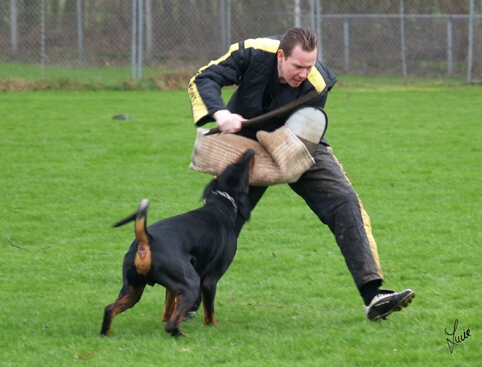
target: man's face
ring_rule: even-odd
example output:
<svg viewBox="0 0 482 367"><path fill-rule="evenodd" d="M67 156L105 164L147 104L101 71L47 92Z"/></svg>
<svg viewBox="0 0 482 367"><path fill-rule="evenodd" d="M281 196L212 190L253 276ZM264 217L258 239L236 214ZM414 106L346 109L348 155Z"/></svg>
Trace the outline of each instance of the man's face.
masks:
<svg viewBox="0 0 482 367"><path fill-rule="evenodd" d="M290 56L286 58L283 50L278 50L277 54L278 68L278 73L280 82L289 84L292 87L298 87L306 79L312 68L315 64L317 55L317 49L310 51L303 51L300 46L295 46Z"/></svg>

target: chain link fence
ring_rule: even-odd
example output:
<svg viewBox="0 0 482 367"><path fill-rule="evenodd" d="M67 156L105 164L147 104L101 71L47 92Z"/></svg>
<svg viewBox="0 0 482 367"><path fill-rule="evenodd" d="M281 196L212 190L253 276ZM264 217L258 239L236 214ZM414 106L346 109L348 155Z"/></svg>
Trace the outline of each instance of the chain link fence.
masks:
<svg viewBox="0 0 482 367"><path fill-rule="evenodd" d="M350 74L375 76L466 78L468 83L482 80L482 0L199 0L1 0L0 5L0 79L15 78L30 80L54 78L101 82L106 84L129 80L138 81L166 71L195 70L226 51L231 43L248 38L279 34L294 26L309 26L316 30L320 38L319 56L337 75Z"/></svg>

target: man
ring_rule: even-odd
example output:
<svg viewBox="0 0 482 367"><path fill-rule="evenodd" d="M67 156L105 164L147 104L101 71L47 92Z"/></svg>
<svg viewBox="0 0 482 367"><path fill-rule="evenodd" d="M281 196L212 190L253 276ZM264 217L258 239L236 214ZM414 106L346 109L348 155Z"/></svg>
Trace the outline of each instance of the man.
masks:
<svg viewBox="0 0 482 367"><path fill-rule="evenodd" d="M249 39L232 45L228 53L204 67L191 79L189 90L194 122L198 127L215 120L221 133L235 133L255 140L257 128L241 128L244 121L276 109L315 89L319 94L309 105L324 108L329 92L337 80L333 73L317 59L317 38L315 33L307 28L293 28L280 37ZM374 321L385 318L393 312L408 306L415 294L410 288L400 293L380 289L383 279L378 257L376 244L371 232L370 220L361 203L327 141L322 139L313 155L315 164L300 177L298 181L289 185L308 205L324 224L328 225L334 235L365 304L365 312L368 319ZM254 209L267 187L250 187L250 203ZM226 107L221 97L221 88L229 85L238 85ZM281 116L262 126L262 130L273 131L285 123L287 116ZM241 231L244 221L240 218L237 222L237 234Z"/></svg>

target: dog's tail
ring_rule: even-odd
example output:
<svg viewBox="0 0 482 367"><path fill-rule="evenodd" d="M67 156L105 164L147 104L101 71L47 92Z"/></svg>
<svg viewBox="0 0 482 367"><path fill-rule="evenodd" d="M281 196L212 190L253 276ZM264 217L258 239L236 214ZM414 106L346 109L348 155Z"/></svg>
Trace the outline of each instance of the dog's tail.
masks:
<svg viewBox="0 0 482 367"><path fill-rule="evenodd" d="M149 204L149 200L145 199L140 202L140 203L137 211L130 216L114 224L114 227L118 227L135 220L135 234L138 245L138 247L134 263L138 273L145 276L150 271L151 265L151 251L146 226L147 211Z"/></svg>

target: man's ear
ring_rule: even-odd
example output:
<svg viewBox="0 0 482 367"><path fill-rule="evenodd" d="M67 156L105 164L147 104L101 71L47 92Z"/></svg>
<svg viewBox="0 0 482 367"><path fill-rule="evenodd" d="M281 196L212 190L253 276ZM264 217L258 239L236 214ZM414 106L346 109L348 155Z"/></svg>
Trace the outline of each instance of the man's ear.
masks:
<svg viewBox="0 0 482 367"><path fill-rule="evenodd" d="M281 61L285 59L285 54L283 50L282 49L278 49L277 52L277 60L279 64L280 62Z"/></svg>

